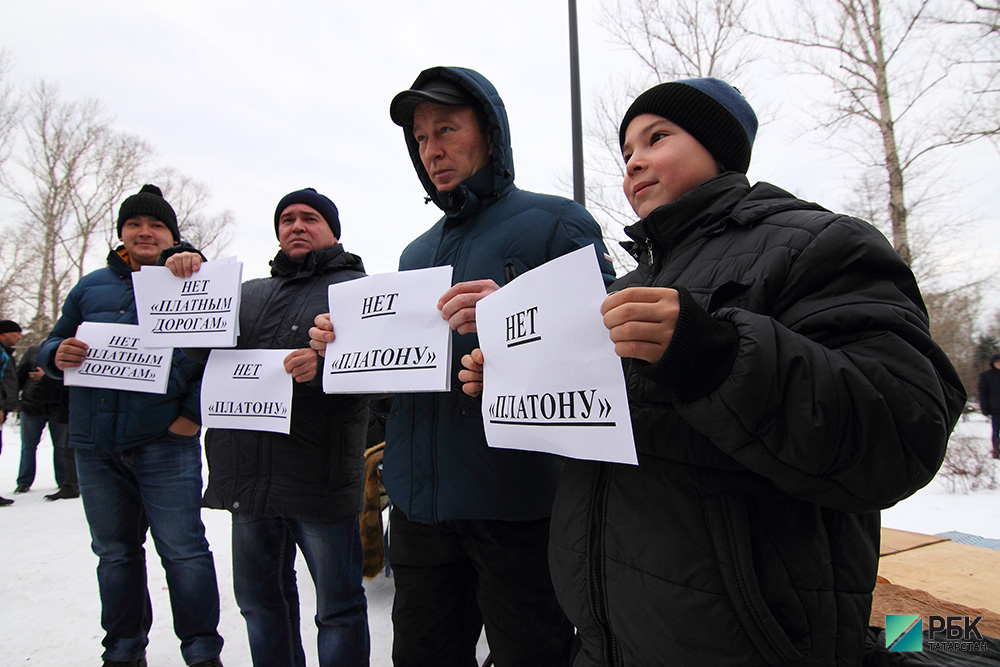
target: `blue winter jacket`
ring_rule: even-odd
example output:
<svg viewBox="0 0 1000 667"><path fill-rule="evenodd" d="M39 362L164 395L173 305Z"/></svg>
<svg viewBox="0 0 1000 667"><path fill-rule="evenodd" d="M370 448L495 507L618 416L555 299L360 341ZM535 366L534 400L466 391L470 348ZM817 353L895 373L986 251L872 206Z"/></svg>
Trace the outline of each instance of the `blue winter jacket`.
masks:
<svg viewBox="0 0 1000 667"><path fill-rule="evenodd" d="M184 416L196 423L200 423L200 381L202 368L182 354L180 350L174 350L166 394L159 394L70 386L69 446L111 453L118 452L163 438L169 425L179 416ZM107 266L85 275L71 290L63 307L61 316L39 352L38 365L50 376L60 378L64 375L54 364L55 352L61 342L76 335L77 328L83 321L131 324L138 324L131 276L133 269L117 250L109 252Z"/></svg>
<svg viewBox="0 0 1000 667"><path fill-rule="evenodd" d="M463 394L458 377L462 356L479 345L476 334L453 335L451 392L397 395L387 421L384 460L384 484L392 501L413 521L428 522L463 519L531 520L549 516L562 463L553 455L487 448L479 400ZM594 244L607 285L615 278L597 223L582 206L566 198L523 191L515 187L509 128L502 100L490 82L473 70L446 67L424 70L414 83L414 87L435 76L450 79L467 89L482 105L491 128L493 147L491 163L451 192L438 192L423 167L411 130L403 131L414 167L430 198L446 213L438 222L407 247L400 257L399 270L452 265L454 283L490 278L501 286L524 272L578 248Z"/></svg>

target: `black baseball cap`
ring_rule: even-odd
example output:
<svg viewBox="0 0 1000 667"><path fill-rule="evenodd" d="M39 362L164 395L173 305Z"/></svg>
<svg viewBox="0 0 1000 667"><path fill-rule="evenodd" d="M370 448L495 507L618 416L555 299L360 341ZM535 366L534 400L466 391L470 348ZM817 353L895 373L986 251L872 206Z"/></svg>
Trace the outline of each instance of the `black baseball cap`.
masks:
<svg viewBox="0 0 1000 667"><path fill-rule="evenodd" d="M409 127L413 125L413 114L416 107L422 102L429 102L442 105L453 106L473 106L477 103L466 90L457 84L441 77L437 77L429 80L422 84L420 88L412 88L398 93L392 100L390 104L390 116L393 122L402 127Z"/></svg>

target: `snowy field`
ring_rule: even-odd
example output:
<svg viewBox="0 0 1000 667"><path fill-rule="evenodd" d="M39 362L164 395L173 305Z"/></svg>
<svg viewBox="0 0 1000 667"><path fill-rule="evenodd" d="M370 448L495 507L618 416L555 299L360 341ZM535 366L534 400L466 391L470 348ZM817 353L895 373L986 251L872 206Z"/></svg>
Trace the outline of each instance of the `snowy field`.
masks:
<svg viewBox="0 0 1000 667"><path fill-rule="evenodd" d="M102 631L99 624L99 603L95 572L96 560L90 549L88 531L80 500L46 501L43 496L54 491L51 446L45 433L38 454L38 475L30 493L13 496L19 456L19 430L9 419L3 429L4 448L0 457L0 495L15 499L13 506L0 508L0 568L0 667L14 667L23 665L81 667L100 665ZM949 493L941 476L926 488L882 514L885 527L934 534L953 530L1000 540L1000 490L977 491L969 494ZM250 667L245 627L231 590L230 521L228 512L205 510L203 514L219 577L222 606L221 633L226 641L222 657L227 667ZM172 629L164 575L150 540L146 543L154 618L147 655L151 667L184 667ZM391 623L392 580L381 575L366 584L372 642L372 667L388 667L391 663ZM308 572L301 558L298 566L303 616L302 631L308 664L316 666L313 616L315 604ZM955 433L985 449L989 447L989 424L982 415L970 415L961 421ZM480 642L480 661L486 649Z"/></svg>

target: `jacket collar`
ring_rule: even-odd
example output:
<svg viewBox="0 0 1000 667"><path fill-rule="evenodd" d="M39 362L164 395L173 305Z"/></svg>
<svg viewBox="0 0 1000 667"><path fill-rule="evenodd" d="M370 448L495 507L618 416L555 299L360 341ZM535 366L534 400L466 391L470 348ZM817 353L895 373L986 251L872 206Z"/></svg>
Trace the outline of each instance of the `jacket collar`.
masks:
<svg viewBox="0 0 1000 667"><path fill-rule="evenodd" d="M322 274L341 269L353 269L364 272L364 268L360 257L351 253L346 252L341 244L337 243L326 248L309 251L301 263L295 263L280 250L270 262L272 277L305 277Z"/></svg>
<svg viewBox="0 0 1000 667"><path fill-rule="evenodd" d="M128 254L123 244L116 248L110 251L107 257L107 266L113 271L123 277L128 277L134 271L129 262L128 258Z"/></svg>
<svg viewBox="0 0 1000 667"><path fill-rule="evenodd" d="M702 184L673 201L654 209L646 218L624 229L627 235L640 244L650 242L663 249L673 248L695 233L699 236L722 228L730 213L751 189L744 173L727 172Z"/></svg>
<svg viewBox="0 0 1000 667"><path fill-rule="evenodd" d="M439 192L437 202L445 213L447 218L444 226L451 227L472 216L493 202L496 198L492 181L492 167L488 165L475 174L464 181L456 188L449 192Z"/></svg>

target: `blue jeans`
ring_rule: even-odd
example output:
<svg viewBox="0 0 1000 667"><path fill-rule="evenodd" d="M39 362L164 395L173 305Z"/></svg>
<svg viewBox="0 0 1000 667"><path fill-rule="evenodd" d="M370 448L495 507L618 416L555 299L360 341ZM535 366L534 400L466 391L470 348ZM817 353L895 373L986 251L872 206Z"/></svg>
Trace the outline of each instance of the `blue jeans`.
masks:
<svg viewBox="0 0 1000 667"><path fill-rule="evenodd" d="M18 487L30 487L34 481L36 473L36 451L46 424L48 425L50 438L53 446L53 463L55 480L58 486L63 486L65 478L64 449L66 445L67 431L67 425L59 422L56 415L48 415L34 416L21 413L21 454L19 471L16 483Z"/></svg>
<svg viewBox="0 0 1000 667"><path fill-rule="evenodd" d="M92 538L92 549L99 558L97 573L102 605L101 623L105 631L103 659L128 662L144 655L152 620L143 546L148 528L165 571L175 632L181 643L181 654L188 665L219 656L224 642L216 630L221 614L215 567L199 512L202 490L200 440L168 433L158 441L112 454L77 448L76 458L81 495Z"/></svg>
<svg viewBox="0 0 1000 667"><path fill-rule="evenodd" d="M367 604L362 583L362 553L357 516L336 522L317 522L285 518L235 514L232 518L233 570L235 596L247 626L252 658L255 667L304 667L305 659L301 641L299 603L294 566L297 546L301 549L316 588L317 611L315 620L318 630L318 656L321 667L366 667L369 663L370 643L367 620Z"/></svg>

